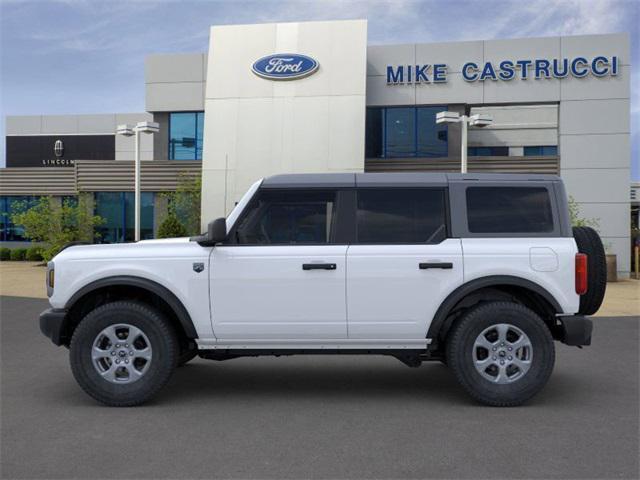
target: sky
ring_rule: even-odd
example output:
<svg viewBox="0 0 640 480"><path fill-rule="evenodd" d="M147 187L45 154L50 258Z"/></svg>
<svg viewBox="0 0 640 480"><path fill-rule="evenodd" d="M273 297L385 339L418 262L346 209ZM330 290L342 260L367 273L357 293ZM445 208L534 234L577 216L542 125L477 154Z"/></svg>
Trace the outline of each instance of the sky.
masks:
<svg viewBox="0 0 640 480"><path fill-rule="evenodd" d="M0 130L4 136L5 115L108 113L144 111L144 57L153 53L203 52L207 50L210 25L341 19L368 19L368 44L421 43L448 41L627 32L631 37L632 91L631 121L632 141L632 178L640 181L640 0L386 0L374 1L308 0L218 1L192 0L179 1L145 0L114 1L104 0L59 0L42 1L0 0ZM5 161L4 142L0 143L0 167Z"/></svg>

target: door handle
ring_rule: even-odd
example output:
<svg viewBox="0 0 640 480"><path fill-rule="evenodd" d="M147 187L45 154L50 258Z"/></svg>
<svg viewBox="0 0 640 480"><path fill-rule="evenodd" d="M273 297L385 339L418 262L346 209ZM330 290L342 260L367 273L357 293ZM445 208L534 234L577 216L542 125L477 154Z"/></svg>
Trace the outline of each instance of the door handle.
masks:
<svg viewBox="0 0 640 480"><path fill-rule="evenodd" d="M337 267L335 263L304 263L306 264L302 264L302 269L305 270L336 270Z"/></svg>
<svg viewBox="0 0 640 480"><path fill-rule="evenodd" d="M419 269L452 269L454 265L450 262L428 262L426 263L419 263Z"/></svg>

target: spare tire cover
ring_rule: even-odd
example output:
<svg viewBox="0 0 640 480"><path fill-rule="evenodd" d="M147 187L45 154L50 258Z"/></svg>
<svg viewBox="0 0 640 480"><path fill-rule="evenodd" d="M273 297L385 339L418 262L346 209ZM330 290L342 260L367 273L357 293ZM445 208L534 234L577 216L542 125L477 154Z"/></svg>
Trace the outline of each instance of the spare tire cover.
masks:
<svg viewBox="0 0 640 480"><path fill-rule="evenodd" d="M578 251L587 255L587 265L588 285L587 292L580 297L579 313L585 315L592 315L596 313L600 307L603 301L606 289L607 273L605 251L599 235L596 230L590 227L573 227L573 235L577 245Z"/></svg>

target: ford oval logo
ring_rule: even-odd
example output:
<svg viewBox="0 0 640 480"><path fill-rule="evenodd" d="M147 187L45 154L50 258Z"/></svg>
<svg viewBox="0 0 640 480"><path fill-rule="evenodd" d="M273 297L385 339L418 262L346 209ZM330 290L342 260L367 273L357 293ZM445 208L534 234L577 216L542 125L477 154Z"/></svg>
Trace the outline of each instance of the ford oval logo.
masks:
<svg viewBox="0 0 640 480"><path fill-rule="evenodd" d="M299 54L288 54L276 54L263 57L256 61L252 67L252 71L260 77L273 80L290 80L299 79L310 75L317 71L319 65L317 61L310 57Z"/></svg>

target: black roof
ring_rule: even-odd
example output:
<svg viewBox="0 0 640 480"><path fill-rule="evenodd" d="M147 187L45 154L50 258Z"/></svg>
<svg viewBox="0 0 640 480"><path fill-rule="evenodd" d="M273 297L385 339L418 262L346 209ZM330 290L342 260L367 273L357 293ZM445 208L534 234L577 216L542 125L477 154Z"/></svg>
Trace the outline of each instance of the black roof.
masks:
<svg viewBox="0 0 640 480"><path fill-rule="evenodd" d="M399 187L444 186L452 182L480 181L493 182L551 181L560 181L559 177L555 175L529 174L469 173L471 174L411 172L388 173L334 173L300 174L283 174L266 177L261 184L262 188L321 188L382 186Z"/></svg>

